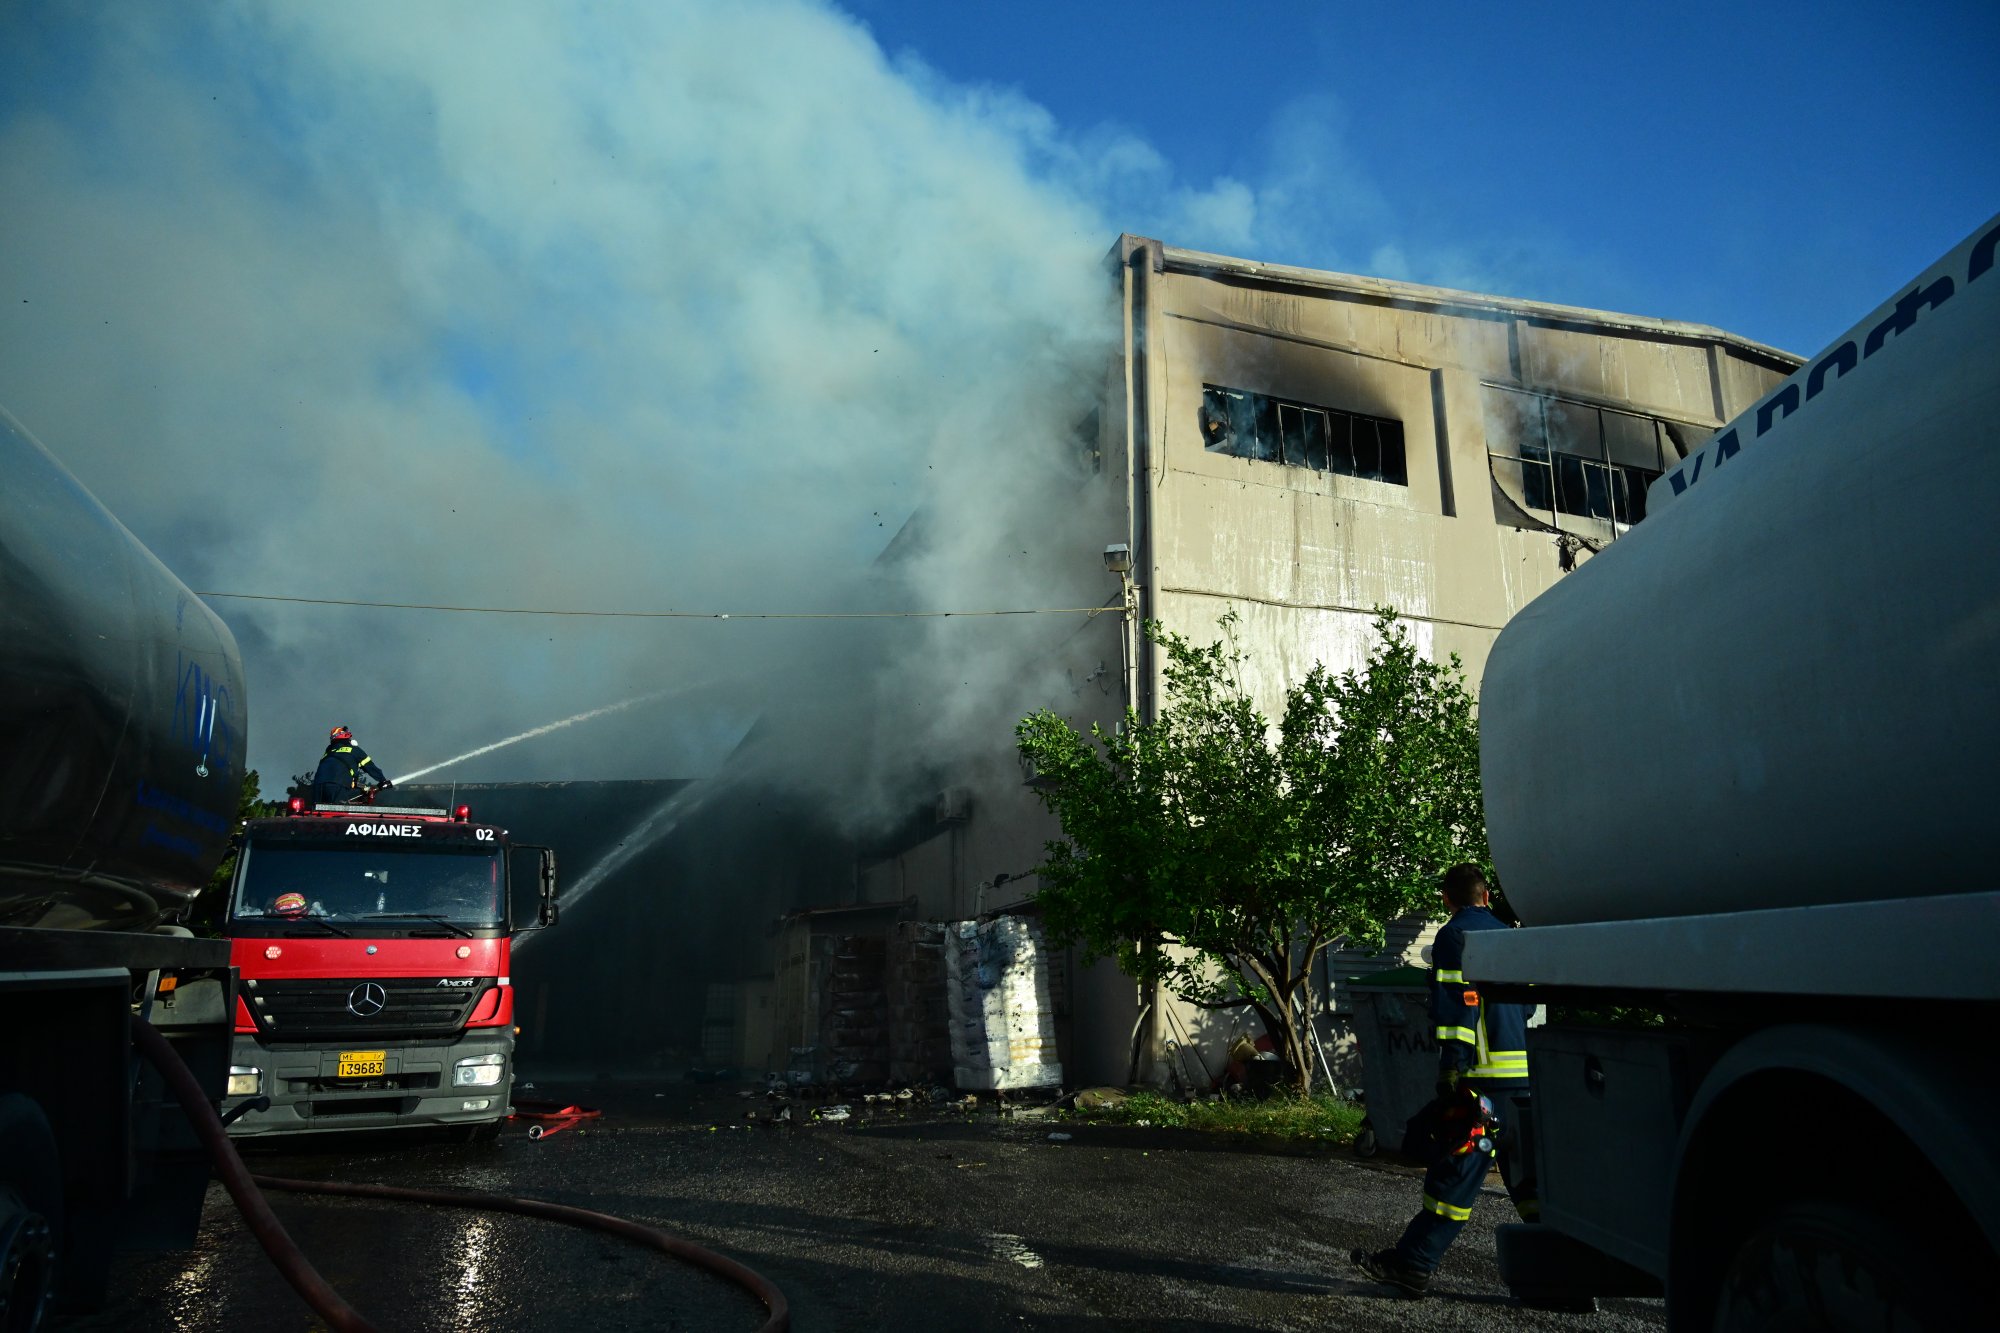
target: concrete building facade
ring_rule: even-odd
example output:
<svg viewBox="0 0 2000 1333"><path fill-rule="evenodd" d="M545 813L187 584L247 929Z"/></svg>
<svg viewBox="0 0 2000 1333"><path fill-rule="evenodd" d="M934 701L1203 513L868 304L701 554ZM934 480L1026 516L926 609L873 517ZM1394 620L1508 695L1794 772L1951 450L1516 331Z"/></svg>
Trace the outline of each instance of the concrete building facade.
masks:
<svg viewBox="0 0 2000 1333"><path fill-rule="evenodd" d="M1129 234L1108 255L1121 334L1099 407L1080 428L1089 484L1107 487L1125 526L1104 539L1129 545L1135 614L1206 642L1224 611L1235 611L1250 684L1268 717L1281 711L1285 689L1320 661L1337 670L1360 665L1370 647L1374 607L1393 607L1432 657L1459 656L1474 687L1501 626L1564 573L1643 519L1645 485L1790 373L1799 358L1710 327L1262 263L1179 249ZM859 868L862 900L915 900L920 915L965 916L1031 898L1031 870L1055 829L1021 784L1010 754L996 754L989 771L962 776L966 797L942 796L936 825ZM1107 614L1071 642L1072 678L1099 684L1053 704L1082 724L1114 720L1128 696L1144 717L1159 705L1162 666L1129 619ZM1104 965L1071 973L1071 994L1060 998L1071 1081L1124 1081L1140 1005L1133 984ZM1160 1003L1135 1038L1163 1079L1168 1042L1212 1049L1250 1018L1206 1015ZM1331 958L1330 977L1418 959L1429 936L1420 921L1394 931L1388 956ZM1602 669L1670 675L1677 663L1607 661Z"/></svg>

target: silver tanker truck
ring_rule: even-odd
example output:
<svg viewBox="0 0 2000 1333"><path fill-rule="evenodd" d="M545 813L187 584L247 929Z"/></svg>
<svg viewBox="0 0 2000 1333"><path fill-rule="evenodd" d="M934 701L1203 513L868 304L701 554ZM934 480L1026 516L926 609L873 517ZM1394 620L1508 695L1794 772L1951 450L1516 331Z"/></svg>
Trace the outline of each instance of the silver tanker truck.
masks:
<svg viewBox="0 0 2000 1333"><path fill-rule="evenodd" d="M192 1243L211 1170L190 1126L137 1045L164 1036L216 1101L228 1077L233 989L229 941L197 939L175 923L206 883L232 837L244 775L245 695L237 649L228 629L8 414L0 410L0 1329L32 1330L58 1291L84 1305L98 1295L115 1248L172 1248Z"/></svg>
<svg viewBox="0 0 2000 1333"><path fill-rule="evenodd" d="M1516 1290L1606 1295L1664 1289L1673 1330L1990 1328L2000 1245L2000 448L2000 218L1992 219L1652 486L1646 522L1526 608L1499 637L1482 684L1482 777L1496 871L1527 928L1469 939L1464 971L1492 995L1551 1005L1552 1020L1529 1039L1542 1200L1541 1224L1502 1228L1500 1263Z"/></svg>

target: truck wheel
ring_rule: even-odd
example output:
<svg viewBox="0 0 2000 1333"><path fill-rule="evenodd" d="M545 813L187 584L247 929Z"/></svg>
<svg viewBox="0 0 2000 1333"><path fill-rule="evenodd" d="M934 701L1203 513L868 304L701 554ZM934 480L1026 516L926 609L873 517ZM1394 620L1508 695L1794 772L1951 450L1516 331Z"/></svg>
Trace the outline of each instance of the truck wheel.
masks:
<svg viewBox="0 0 2000 1333"><path fill-rule="evenodd" d="M17 1094L0 1095L0 1332L27 1333L36 1328L51 1304L62 1233L62 1190L55 1144L43 1112L33 1100Z"/></svg>
<svg viewBox="0 0 2000 1333"><path fill-rule="evenodd" d="M502 1120L463 1127L458 1132L459 1141L471 1146L490 1147L497 1142L506 1123Z"/></svg>
<svg viewBox="0 0 2000 1333"><path fill-rule="evenodd" d="M1960 1327L1960 1312L1976 1308L1973 1291L1948 1255L1923 1249L1878 1216L1849 1204L1830 1201L1801 1201L1784 1206L1767 1219L1738 1249L1722 1284L1714 1327L1717 1333L1868 1333L1891 1328L1926 1329Z"/></svg>

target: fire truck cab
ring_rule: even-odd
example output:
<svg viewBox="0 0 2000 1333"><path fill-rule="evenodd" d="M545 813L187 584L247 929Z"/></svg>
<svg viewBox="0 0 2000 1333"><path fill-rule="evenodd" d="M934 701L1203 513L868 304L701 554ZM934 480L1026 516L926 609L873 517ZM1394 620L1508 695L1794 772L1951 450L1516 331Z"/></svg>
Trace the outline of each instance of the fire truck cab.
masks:
<svg viewBox="0 0 2000 1333"><path fill-rule="evenodd" d="M554 852L511 842L506 829L472 821L471 810L311 804L295 794L285 816L245 822L225 920L240 981L225 1109L234 1135L430 1126L497 1127L510 1113L515 1037L511 958L514 853L539 851L538 928L552 926L557 916Z"/></svg>

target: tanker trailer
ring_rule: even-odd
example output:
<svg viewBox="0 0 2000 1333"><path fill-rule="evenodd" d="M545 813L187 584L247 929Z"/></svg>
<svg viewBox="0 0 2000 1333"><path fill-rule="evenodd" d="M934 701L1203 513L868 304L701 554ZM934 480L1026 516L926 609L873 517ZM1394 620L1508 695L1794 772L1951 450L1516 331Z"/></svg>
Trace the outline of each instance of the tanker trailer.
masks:
<svg viewBox="0 0 2000 1333"><path fill-rule="evenodd" d="M1526 928L1469 940L1464 971L1489 995L1551 1005L1552 1021L1529 1038L1541 1225L1503 1228L1500 1263L1515 1289L1608 1294L1664 1285L1671 1329L1954 1327L2000 1268L2000 1142L1989 1126L2000 1097L2000 890L1992 881L2000 740L2000 283L1996 217L1653 484L1645 523L1525 608L1497 638L1482 684L1482 776L1494 865Z"/></svg>
<svg viewBox="0 0 2000 1333"><path fill-rule="evenodd" d="M84 1305L100 1294L109 1257L118 1248L178 1248L192 1243L210 1172L191 1131L151 1067L134 1055L134 1015L165 1035L218 1103L227 1077L233 992L228 940L196 939L177 924L226 851L242 790L245 707L239 655L229 630L8 414L0 410L0 971L0 1325L32 1329L55 1295Z"/></svg>

